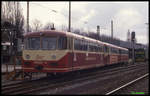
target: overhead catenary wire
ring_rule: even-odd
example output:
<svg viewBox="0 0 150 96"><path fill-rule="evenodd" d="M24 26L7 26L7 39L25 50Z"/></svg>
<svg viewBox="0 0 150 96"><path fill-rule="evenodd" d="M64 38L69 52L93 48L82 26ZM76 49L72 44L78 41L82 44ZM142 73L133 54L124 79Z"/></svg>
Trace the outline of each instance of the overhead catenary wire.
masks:
<svg viewBox="0 0 150 96"><path fill-rule="evenodd" d="M64 16L64 17L68 17L69 15L70 14L67 15L57 10L52 9L42 5L37 3L30 3L32 4L39 5L39 6L50 10L54 12ZM77 18L73 17L71 17L71 19L78 20Z"/></svg>
<svg viewBox="0 0 150 96"><path fill-rule="evenodd" d="M68 15L63 13L59 11L48 7L38 3L32 3L31 1L30 5L33 4L39 6L48 10L49 12L49 10L55 13L63 16L67 19L68 19L69 15L68 13ZM84 22L82 23L87 22L79 19L81 18L78 18L71 16L71 19L74 21ZM88 24L89 26L89 23ZM91 25L90 24L90 26L91 26Z"/></svg>

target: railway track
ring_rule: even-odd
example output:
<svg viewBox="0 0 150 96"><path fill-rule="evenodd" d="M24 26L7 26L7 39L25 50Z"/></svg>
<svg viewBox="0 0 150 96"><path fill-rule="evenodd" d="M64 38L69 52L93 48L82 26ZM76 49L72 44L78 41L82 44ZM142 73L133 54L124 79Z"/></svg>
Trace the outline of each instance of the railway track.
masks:
<svg viewBox="0 0 150 96"><path fill-rule="evenodd" d="M39 80L31 82L22 83L9 85L2 86L2 94L29 94L44 90L51 88L55 88L60 86L64 86L69 83L77 82L90 79L95 78L101 76L109 75L114 74L118 72L121 72L129 70L136 70L136 68L140 66L142 68L143 65L144 67L144 64L140 65L137 65L139 66L135 65L129 66L116 68L107 70L99 71L94 72L85 74L80 74L80 75L68 78L67 77L67 76L62 77L64 78L57 78L41 79L44 81ZM82 79L77 79L80 78Z"/></svg>
<svg viewBox="0 0 150 96"><path fill-rule="evenodd" d="M134 83L141 80L149 75L149 73L148 73L146 74L145 74L142 76L131 81L113 90L105 94L106 95L111 95L116 93L122 89L130 86Z"/></svg>
<svg viewBox="0 0 150 96"><path fill-rule="evenodd" d="M2 87L8 87L6 86L10 87L8 86L13 86L25 83L31 83L38 81L44 80L48 77L44 77L44 78L35 79L29 80L25 80L17 82L13 83L15 82L11 83L2 83ZM121 65L120 67L120 65L118 66L114 67L116 66L106 66L105 68L103 67L104 68L101 67L97 69L94 69L94 71L104 71L107 70L107 71L111 70L109 71L113 70L117 70L118 68L125 67ZM136 65L131 65L127 67L137 66L139 64L134 64ZM110 68L110 69L109 70L109 68ZM90 69L90 71L91 71L91 70ZM92 72L93 72L93 71L92 70ZM38 83L39 82L37 82L37 83Z"/></svg>

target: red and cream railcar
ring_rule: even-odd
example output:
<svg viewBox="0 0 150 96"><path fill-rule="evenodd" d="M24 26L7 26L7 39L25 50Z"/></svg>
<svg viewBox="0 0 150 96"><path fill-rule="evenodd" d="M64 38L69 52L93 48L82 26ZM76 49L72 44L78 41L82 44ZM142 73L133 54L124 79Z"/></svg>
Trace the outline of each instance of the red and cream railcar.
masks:
<svg viewBox="0 0 150 96"><path fill-rule="evenodd" d="M128 63L128 49L116 46L112 44L106 43L104 43L104 50L108 50L107 54L106 52L103 53L107 55L105 55L107 59L107 60L104 61L108 62L105 64L111 65L109 64L123 63ZM108 49L105 48L106 46L107 48ZM103 58L105 59L105 57Z"/></svg>
<svg viewBox="0 0 150 96"><path fill-rule="evenodd" d="M38 72L55 73L66 72L91 68L107 65L105 64L113 64L115 63L127 61L128 57L127 55L122 55L121 51L119 50L127 51L127 49L115 46L111 44L106 43L96 40L83 36L68 32L63 32L51 30L52 31L45 31L35 32L29 33L24 36L25 38L25 48L23 51L23 70L26 72ZM114 51L114 49L119 51Z"/></svg>

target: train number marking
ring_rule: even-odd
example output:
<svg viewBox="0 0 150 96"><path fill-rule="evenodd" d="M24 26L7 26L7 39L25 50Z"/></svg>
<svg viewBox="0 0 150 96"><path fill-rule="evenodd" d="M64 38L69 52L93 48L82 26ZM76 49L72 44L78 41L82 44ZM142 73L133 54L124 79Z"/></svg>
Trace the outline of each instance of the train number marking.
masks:
<svg viewBox="0 0 150 96"><path fill-rule="evenodd" d="M36 55L36 59L43 59L45 56Z"/></svg>

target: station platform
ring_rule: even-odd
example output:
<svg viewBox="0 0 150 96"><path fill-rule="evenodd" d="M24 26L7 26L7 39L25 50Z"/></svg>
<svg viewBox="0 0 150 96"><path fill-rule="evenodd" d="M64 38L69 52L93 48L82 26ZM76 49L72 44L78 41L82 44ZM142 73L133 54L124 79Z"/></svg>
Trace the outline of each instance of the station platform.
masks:
<svg viewBox="0 0 150 96"><path fill-rule="evenodd" d="M6 67L7 68L6 64L1 64L1 74L5 74L7 72L6 69L7 71ZM14 65L9 65L8 63L8 72L10 72L14 71ZM15 69L22 69L22 66L21 65L17 65L16 64Z"/></svg>

